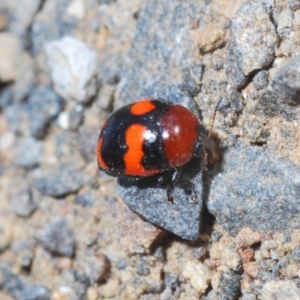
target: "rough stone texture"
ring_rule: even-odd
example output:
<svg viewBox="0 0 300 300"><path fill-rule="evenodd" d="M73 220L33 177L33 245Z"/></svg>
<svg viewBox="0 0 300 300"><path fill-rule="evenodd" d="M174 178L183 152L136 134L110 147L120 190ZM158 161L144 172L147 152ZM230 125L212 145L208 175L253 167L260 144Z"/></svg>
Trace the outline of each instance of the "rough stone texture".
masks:
<svg viewBox="0 0 300 300"><path fill-rule="evenodd" d="M22 278L13 274L10 270L8 266L4 265L0 265L0 285L1 289L11 295L14 299L19 300L50 300L51 296L50 293L44 286L30 283L27 282Z"/></svg>
<svg viewBox="0 0 300 300"><path fill-rule="evenodd" d="M88 46L79 40L72 37L64 37L63 39L51 42L46 45L47 62L51 71L51 77L56 91L63 99L73 99L81 103L86 103L96 94L97 88L97 79L96 75L98 66L96 53L88 48Z"/></svg>
<svg viewBox="0 0 300 300"><path fill-rule="evenodd" d="M220 279L219 288L219 295L220 299L225 300L229 300L229 299L233 300L237 299L240 295L240 283L241 277L240 275L233 272L224 272L221 277Z"/></svg>
<svg viewBox="0 0 300 300"><path fill-rule="evenodd" d="M300 86L299 82L300 78L300 56L296 56L285 64L274 74L273 79L273 83L272 85L274 90L280 90L285 97L285 101L288 103L290 102L299 104Z"/></svg>
<svg viewBox="0 0 300 300"><path fill-rule="evenodd" d="M66 219L58 219L49 224L46 228L36 233L36 239L41 243L44 248L54 254L56 254L71 257L74 253L75 242L74 237L73 231L69 227Z"/></svg>
<svg viewBox="0 0 300 300"><path fill-rule="evenodd" d="M40 163L42 150L41 147L41 143L32 138L25 138L27 139L20 140L18 144L17 149L16 161L17 165L26 168L30 169L35 167Z"/></svg>
<svg viewBox="0 0 300 300"><path fill-rule="evenodd" d="M8 33L0 33L0 55L2 58L0 64L0 81L3 82L9 82L15 80L17 73L16 66L16 62L17 58L21 51L21 47L19 39L16 35Z"/></svg>
<svg viewBox="0 0 300 300"><path fill-rule="evenodd" d="M210 196L207 205L211 213L216 216L218 222L235 235L240 228L249 226L252 230L256 230L260 232L272 232L289 230L300 227L300 220L294 212L299 210L299 197L298 199L300 176L300 170L297 165L278 156L272 155L260 148L256 147L246 147L241 141L224 153L223 169L221 173L216 175L212 182Z"/></svg>
<svg viewBox="0 0 300 300"><path fill-rule="evenodd" d="M55 300L138 299L233 299L238 297L243 300L268 299L298 299L300 233L298 215L300 149L298 67L300 48L300 16L298 0L250 1L243 0L213 1L75 0L14 0L0 2L0 34L15 36L18 41L7 56L0 56L0 65L6 63L13 53L18 53L11 61L14 72L13 80L0 83L0 262L4 264L6 285L0 284L0 299L51 299ZM219 141L219 151L208 156L209 165L202 170L200 161L186 168L191 171L200 167L194 178L204 204L188 202L193 197L184 193L181 185L174 191L175 203L180 203L185 211L198 207L191 213L195 220L186 222L180 210L176 218L167 218L171 230L184 230L184 237L192 232L196 241L184 241L131 211L117 192L117 181L96 169L95 150L100 126L114 109L143 97L162 97L186 106L196 114L210 136ZM78 103L68 96L62 102L53 89L45 47L47 43L63 40L67 36L72 37L95 51L97 90L87 103ZM140 183L120 188L127 191L125 201L131 201L130 195L137 193L135 207L156 197L165 207L163 218L176 207L166 200L166 189L159 189L148 181L149 187ZM62 245L70 239L76 244L70 257L50 249L57 241ZM25 168L21 163L23 141L31 140L33 147L28 148ZM34 161L34 139L39 139L40 153ZM67 220L67 226L51 226L56 219ZM209 213L205 204L219 203ZM208 269L208 281L198 274ZM38 240L39 233L44 233L44 243ZM83 90L87 96L89 83Z"/></svg>
<svg viewBox="0 0 300 300"><path fill-rule="evenodd" d="M82 175L82 171L74 169L71 165L62 165L54 169L50 172L36 179L33 183L34 187L38 189L43 194L55 197L61 197L71 193L73 193L79 190L83 183Z"/></svg>
<svg viewBox="0 0 300 300"><path fill-rule="evenodd" d="M57 116L62 108L62 102L60 97L48 86L44 86L40 85L30 94L27 105L24 107L27 111L29 122L30 133L34 138L39 139L43 138L46 133L47 126L50 124L51 120Z"/></svg>
<svg viewBox="0 0 300 300"><path fill-rule="evenodd" d="M266 283L263 287L262 292L262 298L267 300L280 299L295 299L295 300L300 298L300 289L298 288L297 287L295 283L290 281L285 281L281 280L283 281L270 281Z"/></svg>
<svg viewBox="0 0 300 300"><path fill-rule="evenodd" d="M225 67L229 82L234 87L239 87L243 85L245 81L244 77L256 70L261 69L271 64L274 59L275 50L277 39L275 28L271 21L269 12L265 4L260 2L249 2L240 7L232 21L231 28L231 41L228 45L228 49L229 53Z"/></svg>
<svg viewBox="0 0 300 300"><path fill-rule="evenodd" d="M10 186L7 192L9 197L10 207L12 212L21 217L28 217L37 209L37 205L34 201L32 195L32 193L30 189L24 181L23 178L15 178L14 184Z"/></svg>

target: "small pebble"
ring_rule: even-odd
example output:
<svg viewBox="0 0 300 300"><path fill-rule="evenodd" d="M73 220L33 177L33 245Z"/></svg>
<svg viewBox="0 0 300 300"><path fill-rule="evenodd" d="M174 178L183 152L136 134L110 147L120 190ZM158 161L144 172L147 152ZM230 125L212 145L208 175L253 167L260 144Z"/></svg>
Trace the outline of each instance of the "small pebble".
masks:
<svg viewBox="0 0 300 300"><path fill-rule="evenodd" d="M68 225L67 221L63 218L59 218L46 226L44 229L36 233L35 237L41 244L45 249L54 254L62 255L63 256L72 257L74 253L75 247L75 241L72 229Z"/></svg>

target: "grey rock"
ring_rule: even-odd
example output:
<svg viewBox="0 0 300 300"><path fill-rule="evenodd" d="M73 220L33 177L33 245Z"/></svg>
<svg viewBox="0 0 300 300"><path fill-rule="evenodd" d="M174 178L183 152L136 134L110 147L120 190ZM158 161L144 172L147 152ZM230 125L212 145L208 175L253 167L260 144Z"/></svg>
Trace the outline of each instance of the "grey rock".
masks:
<svg viewBox="0 0 300 300"><path fill-rule="evenodd" d="M80 205L84 207L92 206L93 205L95 200L91 192L87 192L87 193L76 196L74 203Z"/></svg>
<svg viewBox="0 0 300 300"><path fill-rule="evenodd" d="M195 45L191 39L191 30L186 24L186 19L197 20L206 13L202 11L204 3L190 0L179 2L173 2L171 1L167 4L158 0L150 2L145 2L145 6L139 15L135 38L128 53L127 58L120 75L121 81L119 87L119 99L116 107L133 102L140 98L141 91L146 88L154 82L160 82L165 85L178 84L182 83L183 74L177 70L183 70L199 63L195 58L194 51Z"/></svg>
<svg viewBox="0 0 300 300"><path fill-rule="evenodd" d="M30 169L36 167L40 162L41 158L42 146L40 142L35 140L34 138L28 137L29 138L24 138L18 141L17 148L16 159L16 163L17 165L26 169Z"/></svg>
<svg viewBox="0 0 300 300"><path fill-rule="evenodd" d="M0 90L0 109L4 109L8 107L11 104L12 100L12 90L10 86L7 86Z"/></svg>
<svg viewBox="0 0 300 300"><path fill-rule="evenodd" d="M142 275L140 276L145 276L149 275L150 271L150 267L146 260L145 260L142 258L140 258L136 266L136 270L137 274Z"/></svg>
<svg viewBox="0 0 300 300"><path fill-rule="evenodd" d="M249 293L242 295L243 296L239 299L244 300L256 300L257 298L255 294L252 294Z"/></svg>
<svg viewBox="0 0 300 300"><path fill-rule="evenodd" d="M67 12L68 7L72 0L53 0L51 1L46 1L42 7L42 9L38 12L33 21L30 32L30 35L32 47L32 53L36 56L40 54L43 50L46 44L50 41L58 39L66 35L71 35L74 31L75 27L77 24L77 20L69 16Z"/></svg>
<svg viewBox="0 0 300 300"><path fill-rule="evenodd" d="M27 106L23 104L24 105L12 105L7 107L4 111L6 117L8 121L10 130L15 133L18 134L28 135L29 131L29 129L28 131L29 123L27 111Z"/></svg>
<svg viewBox="0 0 300 300"><path fill-rule="evenodd" d="M293 281L285 280L279 280L277 281L269 281L265 283L262 289L261 298L265 300L282 299L289 299L293 300L300 299L300 290Z"/></svg>
<svg viewBox="0 0 300 300"><path fill-rule="evenodd" d="M202 170L198 170L202 163L199 161L193 161L187 165L182 173L187 174L187 179L179 179L183 182L188 179L194 186L194 195L188 193L183 189L179 187L175 187L173 191L174 202L172 203L168 201L167 190L157 187L157 181L148 178L135 183L126 182L125 180L119 179L119 183L118 190L121 196L130 209L144 217L147 221L160 226L187 240L197 240L199 234L200 216L202 209Z"/></svg>
<svg viewBox="0 0 300 300"><path fill-rule="evenodd" d="M21 185L16 185L14 182L14 186L9 193L9 197L10 207L11 211L14 213L18 216L27 218L28 217L37 209L37 206L33 199L31 192L28 188L24 187Z"/></svg>
<svg viewBox="0 0 300 300"><path fill-rule="evenodd" d="M280 37L283 38L287 38L292 30L293 30L293 14L291 10L287 8L287 9L284 10L279 14L277 22L278 22L277 29L277 31Z"/></svg>
<svg viewBox="0 0 300 300"><path fill-rule="evenodd" d="M83 176L81 170L75 170L72 166L63 164L53 169L51 172L50 172L43 175L37 179L33 182L34 187L36 188L43 194L55 197L61 197L69 194L78 191L83 184Z"/></svg>
<svg viewBox="0 0 300 300"><path fill-rule="evenodd" d="M69 129L72 130L76 131L82 123L83 122L84 112L84 107L81 105L77 105L70 111L69 118Z"/></svg>
<svg viewBox="0 0 300 300"><path fill-rule="evenodd" d="M21 2L17 0L7 1L7 6L10 16L9 21L10 19L9 29L23 39L23 43L27 46L28 42L27 41L27 33L32 23L33 19L39 8L43 0L26 0ZM23 12L26 11L26 13Z"/></svg>
<svg viewBox="0 0 300 300"><path fill-rule="evenodd" d="M287 0L289 6L292 11L295 11L299 9L300 7L300 1L298 0Z"/></svg>
<svg viewBox="0 0 300 300"><path fill-rule="evenodd" d="M260 2L248 2L240 7L232 21L232 28L231 26L232 35L235 45L234 51L238 58L239 65L245 75L249 75L253 71L264 67L270 65L274 58L276 43L277 45L277 39L275 27L271 21L269 12L264 3Z"/></svg>
<svg viewBox="0 0 300 300"><path fill-rule="evenodd" d="M240 68L238 60L238 55L237 57L235 49L236 47L233 41L229 41L227 46L228 52L227 56L225 60L224 68L225 70L228 82L233 88L237 89L242 87L246 84L248 80L241 68Z"/></svg>
<svg viewBox="0 0 300 300"><path fill-rule="evenodd" d="M97 129L93 128L83 127L85 128L80 128L77 138L78 138L78 144L80 153L84 159L88 162L94 161L95 157L95 151L99 133Z"/></svg>
<svg viewBox="0 0 300 300"><path fill-rule="evenodd" d="M28 103L26 107L27 113L28 113L30 132L33 137L37 139L40 139L44 137L46 133L46 130L51 121L58 115L62 108L62 101L60 97L54 92L50 86L46 86L40 85L32 92L28 99Z"/></svg>
<svg viewBox="0 0 300 300"><path fill-rule="evenodd" d="M102 281L107 277L110 271L110 262L106 256L104 255L99 255L95 256L89 255L91 256L86 257L82 266L80 266L80 269L83 270L89 280L92 284L101 282Z"/></svg>
<svg viewBox="0 0 300 300"><path fill-rule="evenodd" d="M253 83L256 89L259 90L266 88L268 84L268 73L264 70L260 70L253 78Z"/></svg>
<svg viewBox="0 0 300 300"><path fill-rule="evenodd" d="M166 273L164 279L167 286L173 289L175 289L177 287L178 283L178 275L174 273Z"/></svg>
<svg viewBox="0 0 300 300"><path fill-rule="evenodd" d="M27 281L21 277L14 274L7 265L1 264L0 267L0 289L4 291L8 294L12 296L16 300L50 300L51 294L44 286L37 284L33 284Z"/></svg>
<svg viewBox="0 0 300 300"><path fill-rule="evenodd" d="M77 272L73 270L65 270L64 272L63 270L61 277L62 277L61 284L68 289L68 295L70 299L75 300L79 300L86 299L87 288L91 285L90 284L89 280L83 272Z"/></svg>
<svg viewBox="0 0 300 300"><path fill-rule="evenodd" d="M241 87L245 82L245 77L252 73L253 71L261 69L271 64L274 59L275 50L277 42L277 37L275 27L271 21L268 9L263 2L249 2L242 5L236 13L231 25L231 39L228 45L228 55L225 64L225 69L229 83L236 88Z"/></svg>
<svg viewBox="0 0 300 300"><path fill-rule="evenodd" d="M30 266L33 260L34 256L34 254L32 250L33 243L31 241L25 240L20 240L22 241L15 242L11 247L11 249L16 256L17 256L17 260L23 269L24 268L28 269Z"/></svg>
<svg viewBox="0 0 300 300"><path fill-rule="evenodd" d="M219 283L218 291L220 299L221 300L236 300L239 298L240 294L240 287L241 275L238 274L233 272L227 271L229 272L226 272L222 273Z"/></svg>
<svg viewBox="0 0 300 300"><path fill-rule="evenodd" d="M300 263L300 247L299 247L295 249L291 252L290 256L291 260L292 261L298 263Z"/></svg>
<svg viewBox="0 0 300 300"><path fill-rule="evenodd" d="M257 114L261 114L262 112L267 116L281 116L290 121L297 118L297 111L294 106L286 104L292 103L291 97L287 95L283 89L274 89L270 88L263 92L258 99L257 104L254 111Z"/></svg>
<svg viewBox="0 0 300 300"><path fill-rule="evenodd" d="M72 257L74 253L75 247L75 241L72 229L69 226L65 218L58 218L51 223L47 225L44 229L36 233L35 237L41 244L45 249L54 254L70 257Z"/></svg>
<svg viewBox="0 0 300 300"><path fill-rule="evenodd" d="M253 230L260 232L280 232L289 231L300 227L300 219L298 213L300 206L299 198L300 182L300 170L299 166L279 156L273 154L264 149L257 147L246 146L242 142L238 142L235 146L227 149L224 154L223 169L213 178L207 205L209 210L216 218L217 222L234 235L242 228L248 226Z"/></svg>
<svg viewBox="0 0 300 300"><path fill-rule="evenodd" d="M50 42L46 45L47 62L51 72L51 77L54 84L54 88L61 97L65 99L72 99L80 103L85 103L89 101L91 97L95 96L98 87L97 74L98 64L96 52L92 51L85 43L75 38L69 36L56 41Z"/></svg>
<svg viewBox="0 0 300 300"><path fill-rule="evenodd" d="M16 61L16 70L17 72L14 84L12 87L12 101L16 104L24 102L30 93L34 88L36 81L36 74L35 65L34 61L28 52L23 51L18 57Z"/></svg>
<svg viewBox="0 0 300 300"><path fill-rule="evenodd" d="M183 83L186 89L190 94L194 96L198 94L200 90L202 77L203 77L204 68L204 64L195 64L191 66L190 67L183 70Z"/></svg>
<svg viewBox="0 0 300 300"><path fill-rule="evenodd" d="M286 99L287 103L293 102L295 104L300 104L300 54L292 59L288 60L274 75L272 84L273 90L280 91Z"/></svg>

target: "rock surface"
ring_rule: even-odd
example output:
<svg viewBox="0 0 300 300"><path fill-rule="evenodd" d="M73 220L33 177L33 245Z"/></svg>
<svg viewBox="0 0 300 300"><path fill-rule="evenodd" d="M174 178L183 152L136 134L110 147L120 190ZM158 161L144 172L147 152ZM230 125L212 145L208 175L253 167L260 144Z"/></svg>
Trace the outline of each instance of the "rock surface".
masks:
<svg viewBox="0 0 300 300"><path fill-rule="evenodd" d="M0 2L0 35L11 38L7 43L1 39L0 69L7 65L9 71L0 75L0 299L74 300L127 299L207 299L299 299L300 232L299 227L299 168L300 162L299 99L300 5L298 0L250 1L169 1L119 0L115 1L79 0L13 0ZM173 204L167 200L167 185L161 188L151 181L121 184L97 169L95 150L100 127L111 112L127 103L150 97L162 97L187 107L198 117L207 134L206 145L210 152L202 158L209 163L204 169L201 160L187 165L183 176L173 192ZM186 179L192 179L197 193L189 193ZM219 147L211 148L211 137Z"/></svg>

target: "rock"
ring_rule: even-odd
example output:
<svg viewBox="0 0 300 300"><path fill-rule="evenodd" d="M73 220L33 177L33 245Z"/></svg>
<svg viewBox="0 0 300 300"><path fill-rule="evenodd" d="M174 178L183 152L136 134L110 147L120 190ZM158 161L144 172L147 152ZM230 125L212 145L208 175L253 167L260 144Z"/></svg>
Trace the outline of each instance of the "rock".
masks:
<svg viewBox="0 0 300 300"><path fill-rule="evenodd" d="M5 115L8 121L10 130L11 131L16 134L28 134L28 130L29 124L28 116L26 112L26 106L24 105L10 105L12 106L8 106L5 110Z"/></svg>
<svg viewBox="0 0 300 300"><path fill-rule="evenodd" d="M119 213L117 221L119 225L118 239L123 249L130 254L144 254L149 253L155 243L156 243L164 236L164 231L157 227L151 224L144 221L138 216L132 212L126 207L123 207L123 209L119 209Z"/></svg>
<svg viewBox="0 0 300 300"><path fill-rule="evenodd" d="M260 242L262 238L260 234L257 232L253 232L249 227L245 227L247 228L244 228L237 234L236 239L237 247L240 248L245 248L251 246Z"/></svg>
<svg viewBox="0 0 300 300"><path fill-rule="evenodd" d="M184 86L189 93L194 96L198 94L200 90L201 84L202 79L204 71L204 65L202 64L195 64L187 68L186 67L183 71L183 78Z"/></svg>
<svg viewBox="0 0 300 300"><path fill-rule="evenodd" d="M191 37L191 26L188 26L186 20L195 21L206 17L201 3L196 3L191 0L184 1L179 3L173 2L166 3L156 0L153 2L146 2L138 19L138 23L135 30L136 34L128 53L120 75L121 81L118 87L116 100L118 101L116 107L132 102L140 98L142 90L157 82L167 85L177 85L182 83L182 73L178 70L183 70L200 62L195 56L195 43ZM219 38L219 32L215 36ZM164 28L168 28L167 32Z"/></svg>
<svg viewBox="0 0 300 300"><path fill-rule="evenodd" d="M0 92L0 108L3 109L4 109L10 106L12 101L12 88L9 86L2 88Z"/></svg>
<svg viewBox="0 0 300 300"><path fill-rule="evenodd" d="M284 280L281 280L277 281L269 281L265 283L262 289L261 298L265 300L286 299L295 300L300 298L300 290L293 281Z"/></svg>
<svg viewBox="0 0 300 300"><path fill-rule="evenodd" d="M289 60L274 74L272 86L275 90L279 91L283 94L282 98L286 97L285 101L287 104L292 101L292 103L299 104L300 88L300 82L299 84L300 76L300 55Z"/></svg>
<svg viewBox="0 0 300 300"><path fill-rule="evenodd" d="M97 89L97 75L98 63L96 53L88 48L86 44L76 38L70 37L65 37L60 40L49 42L46 46L47 63L48 63L51 73L51 77L54 84L54 88L61 97L65 99L72 99L80 103L85 103L89 101L91 97L95 96Z"/></svg>
<svg viewBox="0 0 300 300"><path fill-rule="evenodd" d="M72 130L77 131L80 125L82 124L84 115L84 107L81 105L77 105L70 111L69 118L69 129Z"/></svg>
<svg viewBox="0 0 300 300"><path fill-rule="evenodd" d="M142 276L145 276L149 275L150 271L150 269L149 265L146 260L145 261L142 257L138 262L136 266L137 275L138 274Z"/></svg>
<svg viewBox="0 0 300 300"><path fill-rule="evenodd" d="M264 70L260 70L253 78L253 83L256 89L259 90L266 88L268 84L268 73Z"/></svg>
<svg viewBox="0 0 300 300"><path fill-rule="evenodd" d="M23 278L13 274L11 270L6 265L2 264L0 267L0 288L15 299L18 300L50 300L51 296L50 292L42 285L34 284L24 280Z"/></svg>
<svg viewBox="0 0 300 300"><path fill-rule="evenodd" d="M240 275L233 272L224 272L221 276L219 283L218 293L221 300L236 300L239 298L240 292L240 285L241 277Z"/></svg>
<svg viewBox="0 0 300 300"><path fill-rule="evenodd" d="M300 219L297 213L300 204L298 195L300 184L300 168L292 162L258 147L247 146L239 141L235 146L225 151L222 172L218 174L213 178L210 190L210 196L207 203L209 211L215 216L219 224L233 234L236 234L242 227L248 227L260 233L279 232L299 228L300 224ZM279 199L275 203L274 199Z"/></svg>
<svg viewBox="0 0 300 300"><path fill-rule="evenodd" d="M98 283L102 282L107 278L110 271L110 263L108 259L105 255L99 255L95 256L90 256L86 257L81 267L92 284Z"/></svg>
<svg viewBox="0 0 300 300"><path fill-rule="evenodd" d="M16 61L16 76L14 85L12 87L12 102L16 104L20 104L24 102L33 90L36 83L36 74L35 63L31 56L28 52L23 51L18 57Z"/></svg>
<svg viewBox="0 0 300 300"><path fill-rule="evenodd" d="M228 45L228 56L225 65L225 69L229 83L235 88L238 88L245 84L247 76L256 70L258 70L271 64L274 59L275 49L277 42L275 27L271 21L270 18L269 12L264 3L258 2L249 2L242 5L236 13L231 25L231 39Z"/></svg>
<svg viewBox="0 0 300 300"><path fill-rule="evenodd" d="M78 191L83 184L83 176L81 171L74 169L71 165L62 165L58 166L48 173L46 173L40 177L35 180L33 184L35 188L36 188L43 194L55 197L61 197L74 192Z"/></svg>
<svg viewBox="0 0 300 300"><path fill-rule="evenodd" d="M47 225L44 229L36 233L35 237L41 244L45 249L54 254L70 257L72 257L74 253L75 245L75 241L72 229L68 225L67 220L63 218L58 218L51 223Z"/></svg>
<svg viewBox="0 0 300 300"><path fill-rule="evenodd" d="M20 242L14 243L11 247L11 249L13 252L17 257L17 262L19 266L22 266L20 267L28 270L30 267L34 257L34 254L32 250L33 243L31 241L25 240L21 240Z"/></svg>
<svg viewBox="0 0 300 300"><path fill-rule="evenodd" d="M50 41L56 40L66 35L72 35L76 26L78 21L67 13L70 1L60 0L54 0L52 1L46 1L38 12L33 21L30 32L30 36L32 45L32 52L34 56L39 56L44 49L46 44Z"/></svg>
<svg viewBox="0 0 300 300"><path fill-rule="evenodd" d="M24 1L20 2L17 0L12 0L7 3L8 9L9 9L10 19L9 29L23 39L26 46L28 42L26 41L27 37L27 32L30 28L34 17L38 10L41 4L42 0ZM26 14L23 12L26 11Z"/></svg>
<svg viewBox="0 0 300 300"><path fill-rule="evenodd" d="M291 10L289 9L285 9L279 14L278 19L277 31L280 37L283 38L287 38L293 28L293 14Z"/></svg>
<svg viewBox="0 0 300 300"><path fill-rule="evenodd" d="M203 264L200 262L196 264L190 261L189 260L183 270L182 275L187 278L190 279L191 284L197 291L198 292L202 294L205 293L205 292L209 285L211 280L212 274L208 267Z"/></svg>
<svg viewBox="0 0 300 300"><path fill-rule="evenodd" d="M32 138L28 137L29 138L24 138L18 141L17 147L16 160L17 165L26 169L31 169L35 167L40 163L41 157L42 146L41 143Z"/></svg>
<svg viewBox="0 0 300 300"><path fill-rule="evenodd" d="M32 92L28 99L28 104L26 107L28 115L29 120L30 132L33 137L37 139L40 139L44 137L46 133L46 130L52 119L58 115L62 108L62 102L60 97L54 92L50 86L46 86L40 85Z"/></svg>
<svg viewBox="0 0 300 300"><path fill-rule="evenodd" d="M75 197L74 203L80 205L84 207L92 206L94 204L95 200L93 194L90 192L86 192L88 193L81 194Z"/></svg>
<svg viewBox="0 0 300 300"><path fill-rule="evenodd" d="M85 160L85 161L90 162L94 161L95 159L95 151L98 139L99 133L99 129L88 127L84 127L79 130L78 135L78 144L80 153Z"/></svg>
<svg viewBox="0 0 300 300"><path fill-rule="evenodd" d="M8 190L10 206L11 211L17 215L18 216L26 218L30 216L37 208L37 204L34 202L31 191L27 185L25 181L20 178L15 178L14 182L10 187L9 192Z"/></svg>
<svg viewBox="0 0 300 300"><path fill-rule="evenodd" d="M292 11L295 11L299 9L300 7L300 1L298 0L287 0L289 6Z"/></svg>
<svg viewBox="0 0 300 300"><path fill-rule="evenodd" d="M295 262L299 263L300 261L300 247L298 247L292 251L290 255L291 256L291 260L294 262Z"/></svg>
<svg viewBox="0 0 300 300"><path fill-rule="evenodd" d="M0 82L9 82L15 80L17 75L17 68L16 64L17 58L20 54L21 50L21 47L19 38L15 35L14 34L5 32L6 33L0 33Z"/></svg>

